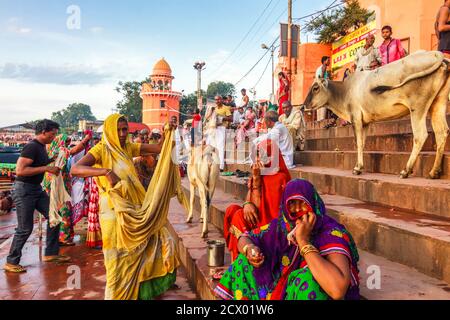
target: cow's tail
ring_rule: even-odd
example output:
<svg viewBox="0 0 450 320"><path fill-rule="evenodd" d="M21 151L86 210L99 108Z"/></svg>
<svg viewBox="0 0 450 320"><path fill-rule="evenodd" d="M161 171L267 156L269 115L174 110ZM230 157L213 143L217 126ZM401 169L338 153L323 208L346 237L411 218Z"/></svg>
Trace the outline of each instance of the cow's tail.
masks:
<svg viewBox="0 0 450 320"><path fill-rule="evenodd" d="M372 89L371 91L378 94L381 94L387 91L396 89L401 87L410 81L422 78L432 74L433 73L438 69L441 67L443 62L447 64L447 66L449 66L450 60L443 58L445 59L441 60L426 70L419 72L409 76L403 81L399 84L394 86L378 86Z"/></svg>

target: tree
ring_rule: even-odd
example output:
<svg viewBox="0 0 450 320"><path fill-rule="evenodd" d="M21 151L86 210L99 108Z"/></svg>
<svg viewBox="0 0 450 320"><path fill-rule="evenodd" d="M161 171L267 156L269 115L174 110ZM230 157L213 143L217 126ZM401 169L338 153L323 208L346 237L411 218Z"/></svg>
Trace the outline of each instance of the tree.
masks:
<svg viewBox="0 0 450 320"><path fill-rule="evenodd" d="M140 95L143 83L149 82L151 80L147 79L140 82L136 81L126 82L119 82L116 91L123 95L123 98L116 105L119 112L127 117L129 121L134 122L142 122L142 111L143 101Z"/></svg>
<svg viewBox="0 0 450 320"><path fill-rule="evenodd" d="M305 28L307 32L312 32L317 36L320 43L331 43L366 24L374 15L374 11L370 12L366 9L361 7L358 0L349 0L345 6L327 13L323 13L319 16L313 19L307 24Z"/></svg>
<svg viewBox="0 0 450 320"><path fill-rule="evenodd" d="M77 127L80 120L95 121L96 119L91 110L91 106L81 103L72 103L67 108L57 112L52 113L51 119L59 123L62 128L72 128L72 129Z"/></svg>
<svg viewBox="0 0 450 320"><path fill-rule="evenodd" d="M207 94L207 98L209 99L213 99L217 95L223 96L230 95L234 95L236 91L234 85L230 83L228 83L221 81L216 81L218 82L213 82L208 85Z"/></svg>
<svg viewBox="0 0 450 320"><path fill-rule="evenodd" d="M192 93L188 95L183 95L182 99L180 103L180 123L184 123L184 121L189 120L194 113L194 112L197 107L197 93ZM202 95L204 102L206 93L202 90Z"/></svg>

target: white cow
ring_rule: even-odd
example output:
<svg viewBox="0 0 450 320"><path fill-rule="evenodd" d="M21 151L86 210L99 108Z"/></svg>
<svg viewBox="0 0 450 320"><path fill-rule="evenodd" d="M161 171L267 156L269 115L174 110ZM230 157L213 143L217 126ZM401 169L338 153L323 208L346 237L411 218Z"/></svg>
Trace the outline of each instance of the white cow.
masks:
<svg viewBox="0 0 450 320"><path fill-rule="evenodd" d="M400 174L402 178L406 178L411 174L418 156L428 136L426 121L427 114L430 110L432 126L436 137L437 151L434 166L429 174L430 178L436 179L440 177L442 160L449 129L446 119L446 113L450 89L449 70L450 60L445 59L443 54L436 51L428 52L422 51L373 71L357 72L343 82L315 80L305 101L305 108L313 110L326 106L341 118L352 123L356 140L358 153L358 161L352 173L360 175L363 168L363 152L368 125L373 122L402 118L410 113L414 140L413 149L406 167Z"/></svg>
<svg viewBox="0 0 450 320"><path fill-rule="evenodd" d="M209 145L201 145L196 147L191 147L190 157L187 168L187 171L190 184L190 211L187 219L187 223L191 223L193 218L194 203L195 197L195 190L197 189L199 193L201 212L200 220L203 224L202 231L202 238L206 238L208 233L209 211L211 202L219 175L219 157L216 149Z"/></svg>

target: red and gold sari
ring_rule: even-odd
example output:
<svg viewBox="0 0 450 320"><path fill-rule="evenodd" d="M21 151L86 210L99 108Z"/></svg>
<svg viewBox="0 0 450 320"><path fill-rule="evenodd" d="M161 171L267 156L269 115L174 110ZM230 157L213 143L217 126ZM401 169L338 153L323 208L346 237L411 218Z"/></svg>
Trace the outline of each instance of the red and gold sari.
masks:
<svg viewBox="0 0 450 320"><path fill-rule="evenodd" d="M286 185L291 179L290 174L286 166L282 156L276 144L272 144L272 140L264 140L261 144L264 148L267 155L271 160L264 165L268 168L271 166L274 156L278 155L278 172L271 175L261 175L260 180L260 188L255 196L252 185L253 187L254 176L249 181L250 200L254 199L259 196L258 221L257 225L252 225L244 219L243 207L238 205L230 205L226 211L224 221L224 236L227 246L231 253L233 262L239 254L238 249L238 239L241 234L259 227L269 224L272 220L276 218L278 213L282 194ZM253 200L252 202L258 202Z"/></svg>

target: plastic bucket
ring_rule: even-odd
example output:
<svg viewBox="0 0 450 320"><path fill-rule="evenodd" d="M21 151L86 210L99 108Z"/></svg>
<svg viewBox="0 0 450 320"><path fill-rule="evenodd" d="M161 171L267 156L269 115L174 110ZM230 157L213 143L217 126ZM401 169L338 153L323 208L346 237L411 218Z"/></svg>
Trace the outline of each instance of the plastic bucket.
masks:
<svg viewBox="0 0 450 320"><path fill-rule="evenodd" d="M225 242L220 240L212 240L207 242L208 260L208 266L213 267L220 267L224 265L225 247Z"/></svg>

